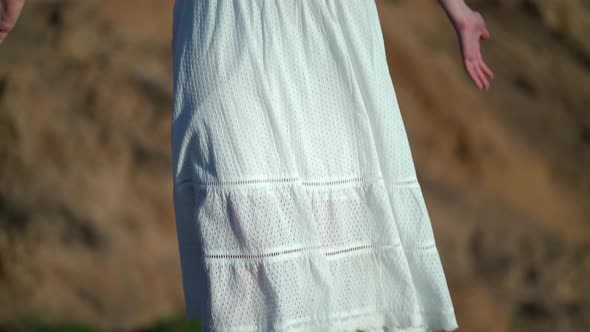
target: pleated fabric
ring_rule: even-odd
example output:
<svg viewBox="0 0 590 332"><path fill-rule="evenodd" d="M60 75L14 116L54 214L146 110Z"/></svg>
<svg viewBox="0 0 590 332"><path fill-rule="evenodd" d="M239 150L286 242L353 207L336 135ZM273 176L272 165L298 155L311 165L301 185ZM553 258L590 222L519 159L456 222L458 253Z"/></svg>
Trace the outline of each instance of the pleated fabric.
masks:
<svg viewBox="0 0 590 332"><path fill-rule="evenodd" d="M173 24L174 105L171 130L174 186L174 203L187 317L201 320L204 331L412 331L455 330L458 326L432 229L388 67L376 4L369 0L175 0Z"/></svg>

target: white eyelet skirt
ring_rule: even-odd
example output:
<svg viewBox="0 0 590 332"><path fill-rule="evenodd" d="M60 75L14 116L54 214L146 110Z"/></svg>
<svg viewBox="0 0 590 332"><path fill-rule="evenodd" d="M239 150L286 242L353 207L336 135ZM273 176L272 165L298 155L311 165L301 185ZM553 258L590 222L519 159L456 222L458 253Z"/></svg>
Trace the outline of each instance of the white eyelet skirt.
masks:
<svg viewBox="0 0 590 332"><path fill-rule="evenodd" d="M202 320L203 331L377 331L385 327L391 331L455 330L458 326L444 273L389 70L376 4L369 0L175 0L173 24L174 103L171 132L174 187L174 202L187 317Z"/></svg>

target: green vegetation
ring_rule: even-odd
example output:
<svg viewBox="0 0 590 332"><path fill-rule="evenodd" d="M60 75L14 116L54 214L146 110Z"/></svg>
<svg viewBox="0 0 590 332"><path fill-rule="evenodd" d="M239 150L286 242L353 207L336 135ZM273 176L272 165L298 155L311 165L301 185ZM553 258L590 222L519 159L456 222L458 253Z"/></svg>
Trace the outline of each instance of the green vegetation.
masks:
<svg viewBox="0 0 590 332"><path fill-rule="evenodd" d="M92 326L84 322L73 321L69 322L54 323L35 317L23 317L10 322L0 324L0 331L5 332L107 332L106 330L100 329ZM181 317L175 316L158 319L148 326L128 332L197 332L201 331L200 322L195 320L187 320Z"/></svg>
<svg viewBox="0 0 590 332"><path fill-rule="evenodd" d="M13 332L101 332L101 330L92 327L82 322L73 321L55 324L39 318L31 317L23 317L10 322L6 325L4 324L0 325L0 331Z"/></svg>
<svg viewBox="0 0 590 332"><path fill-rule="evenodd" d="M196 332L201 331L200 321L194 320L187 320L183 318L179 317L168 317L157 320L151 326L134 331L135 332Z"/></svg>

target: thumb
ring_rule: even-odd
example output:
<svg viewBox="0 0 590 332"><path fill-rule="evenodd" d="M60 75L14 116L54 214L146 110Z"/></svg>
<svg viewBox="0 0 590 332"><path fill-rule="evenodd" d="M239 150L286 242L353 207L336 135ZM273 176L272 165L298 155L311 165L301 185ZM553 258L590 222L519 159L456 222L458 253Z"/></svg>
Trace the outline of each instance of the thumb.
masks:
<svg viewBox="0 0 590 332"><path fill-rule="evenodd" d="M483 39L488 39L490 38L490 34L486 27L484 27L481 37Z"/></svg>

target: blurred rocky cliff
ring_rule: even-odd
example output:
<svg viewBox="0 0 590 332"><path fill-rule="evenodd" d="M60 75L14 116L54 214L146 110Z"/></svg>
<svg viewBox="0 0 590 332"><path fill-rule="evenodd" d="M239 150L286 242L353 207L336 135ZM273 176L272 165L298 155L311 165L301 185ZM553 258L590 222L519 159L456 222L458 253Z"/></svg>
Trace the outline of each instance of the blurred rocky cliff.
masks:
<svg viewBox="0 0 590 332"><path fill-rule="evenodd" d="M160 316L184 311L172 200L169 136L172 96L170 45L172 1L150 0L29 0L17 28L0 47L0 322L28 313L56 320L82 319L107 328L133 329ZM479 91L463 71L455 33L436 1L377 1L392 75L449 285L461 331L586 331L590 330L590 73L590 0L473 0L466 3L481 12L493 37L483 43L483 57L496 74L488 93Z"/></svg>

